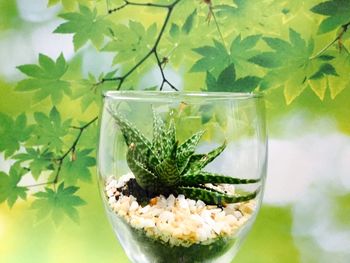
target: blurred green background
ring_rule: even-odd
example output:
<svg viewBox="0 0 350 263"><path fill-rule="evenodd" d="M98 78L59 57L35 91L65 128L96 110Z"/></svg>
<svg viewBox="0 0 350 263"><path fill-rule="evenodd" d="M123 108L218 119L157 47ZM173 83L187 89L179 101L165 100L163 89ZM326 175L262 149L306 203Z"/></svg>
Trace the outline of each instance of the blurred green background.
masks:
<svg viewBox="0 0 350 263"><path fill-rule="evenodd" d="M256 222L238 254L234 262L249 263L271 263L326 262L345 263L350 261L350 76L349 55L346 48L350 45L348 29L342 32L342 25L350 21L350 4L346 1L297 0L293 1L275 0L251 1L211 1L225 40L228 44L240 34L242 38L252 35L260 35L254 50L242 51L242 57L233 58L238 78L257 76L263 80L256 88L263 89L264 80L270 88L266 90L269 136L269 167L264 203ZM106 43L114 41L105 27L80 45L74 42L71 34L57 34L51 33L66 20L57 15L68 12L79 12L78 3L88 6L92 10L96 8L98 15L107 20L106 1L26 0L0 0L0 112L13 119L25 111L28 123L35 123L34 112L44 112L47 116L55 104L62 119L72 118L75 125L89 121L99 113L99 95L102 90L116 87L115 83L106 83L98 87L99 91L91 94L91 83L98 80L99 75L117 69L122 72L136 61L127 43L124 51L121 44L102 50ZM89 167L91 175L83 180L74 180L67 184L80 187L77 193L87 204L79 208L80 221L78 225L66 216L57 227L51 218L37 221L36 211L31 208L36 192L45 190L43 186L29 187L27 200L18 199L11 209L5 201L0 204L0 263L41 262L128 262L105 216L97 187L94 167ZM192 49L207 45L213 45L211 38L202 38L206 33L221 41L212 17L210 23L205 22L210 10L205 1L187 1L174 14L173 23L184 26L195 9L198 15L191 37L184 31L178 36L164 36L158 51L171 59L165 71L171 81L183 89L210 89L207 80L209 70L218 78L222 61L208 60L202 71L189 73L194 61L202 57ZM315 45L312 56L331 43L330 48L321 55L329 56L311 66L307 85L298 81L294 75L299 69L284 56L277 58L290 67L265 67L248 60L265 52L273 51L262 37L278 38L290 41L290 28L299 33L306 42L313 38ZM62 79L68 81L73 94L66 94L56 103L52 97L38 99L34 91L22 92L15 88L18 82L29 78L15 66L27 64L37 64L39 52L55 60L62 52L69 67ZM154 12L144 8L139 12L130 6L111 18L112 23L127 25L130 19L140 21L148 28L155 21L159 30L164 17L162 10ZM138 89L151 87L158 83L160 73L155 73L151 62L147 62L124 85ZM47 182L57 167L42 167L38 182L27 172L18 184L23 186ZM81 149L95 148L97 126L95 122L83 134L80 144ZM7 174L15 161L12 154L5 156L6 149L0 149L0 170ZM62 149L52 154L61 154L72 141L76 133L68 134L63 139ZM37 142L23 140L18 152L25 152L24 147L36 147ZM321 78L311 78L328 60L332 67L322 71ZM309 10L324 2L330 3L322 9L323 15ZM149 43L153 39L151 33L149 38L134 48L147 50ZM2 117L0 124L1 142L9 139L4 132L5 123ZM127 58L113 61L115 54L129 52ZM124 1L109 1L110 9L120 6ZM321 24L329 17L330 28L326 33ZM172 37L180 41L174 50ZM136 40L132 36L126 35L125 42ZM172 3L165 0L157 3ZM179 76L173 72L182 72Z"/></svg>

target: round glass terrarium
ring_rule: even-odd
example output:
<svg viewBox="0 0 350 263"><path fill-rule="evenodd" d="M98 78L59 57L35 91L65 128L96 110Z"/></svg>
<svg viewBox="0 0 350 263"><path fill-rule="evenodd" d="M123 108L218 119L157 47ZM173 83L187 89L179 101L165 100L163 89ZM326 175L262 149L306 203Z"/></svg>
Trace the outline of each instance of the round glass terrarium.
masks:
<svg viewBox="0 0 350 263"><path fill-rule="evenodd" d="M105 93L103 110L101 115L98 160L99 183L107 214L118 238L126 253L132 262L230 262L234 257L242 241L255 220L262 199L266 173L267 143L264 112L264 102L261 94L239 93L207 93L114 91Z"/></svg>

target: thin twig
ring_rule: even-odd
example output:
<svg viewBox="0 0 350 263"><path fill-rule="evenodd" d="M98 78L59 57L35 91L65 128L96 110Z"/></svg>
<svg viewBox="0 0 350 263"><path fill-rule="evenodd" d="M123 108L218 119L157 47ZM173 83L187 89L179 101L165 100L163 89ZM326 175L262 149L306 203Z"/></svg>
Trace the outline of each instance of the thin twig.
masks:
<svg viewBox="0 0 350 263"><path fill-rule="evenodd" d="M229 50L228 49L224 38L218 22L215 14L213 10L212 4L210 2L209 7L209 11L214 20L214 22L216 26L218 33L225 48L227 53L229 54Z"/></svg>
<svg viewBox="0 0 350 263"><path fill-rule="evenodd" d="M77 145L84 131L98 119L97 115L96 117L84 125L79 127L75 126L72 126L72 128L80 130L79 131L77 136L75 139L72 144L68 149L66 152L64 152L62 156L58 158L53 160L53 161L57 163L57 169L56 174L53 180L48 182L35 184L31 185L23 186L28 188L52 184L56 185L59 179L60 173L64 159L71 153L74 153Z"/></svg>
<svg viewBox="0 0 350 263"><path fill-rule="evenodd" d="M349 22L345 24L340 27L342 28L340 32L335 39L323 48L316 54L315 55L310 57L309 59L312 60L317 58L323 54L326 51L334 44L338 41L341 41L342 38L345 33L346 33L350 26L350 22Z"/></svg>
<svg viewBox="0 0 350 263"><path fill-rule="evenodd" d="M109 14L110 13L120 10L128 6L136 6L153 7L167 9L167 13L159 33L153 46L145 56L140 60L130 69L122 76L111 78L104 78L99 82L94 85L98 85L102 84L107 81L119 81L116 90L120 90L125 80L138 68L153 54L155 55L162 77L162 83L160 88L161 90L166 82L172 89L177 91L176 87L168 81L165 75L164 70L161 66L161 64L157 49L162 38L166 28L169 22L174 8L181 0L176 0L170 4L167 5L151 3L137 3L125 0L124 0L124 4L112 10L109 10Z"/></svg>
<svg viewBox="0 0 350 263"><path fill-rule="evenodd" d="M108 12L110 14L118 11L128 6L138 6L149 7L164 8L168 8L168 7L173 4L168 5L152 3L138 3L126 0L124 0L124 3L120 6L116 8L112 9L109 9Z"/></svg>

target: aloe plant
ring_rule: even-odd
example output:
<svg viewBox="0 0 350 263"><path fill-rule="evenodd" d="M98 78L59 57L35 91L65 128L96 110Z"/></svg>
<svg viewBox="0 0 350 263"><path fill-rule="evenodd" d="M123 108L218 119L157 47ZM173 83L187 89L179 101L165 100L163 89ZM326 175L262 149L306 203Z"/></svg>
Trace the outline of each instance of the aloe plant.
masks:
<svg viewBox="0 0 350 263"><path fill-rule="evenodd" d="M245 201L255 198L259 190L245 195L229 195L205 186L206 183L219 184L249 184L258 182L260 179L240 179L203 171L204 167L211 162L223 152L226 147L226 141L219 147L206 154L196 154L195 151L197 145L204 132L200 131L194 134L180 145L176 138L176 134L174 120L170 121L169 125L166 125L157 113L153 110L153 137L152 141L148 140L136 127L127 120L118 114L113 114L113 116L119 126L128 147L127 154L127 163L134 175L137 183L140 187L149 193L168 195L172 193L176 195L182 194L189 198L197 200L201 200L207 204L220 205Z"/></svg>

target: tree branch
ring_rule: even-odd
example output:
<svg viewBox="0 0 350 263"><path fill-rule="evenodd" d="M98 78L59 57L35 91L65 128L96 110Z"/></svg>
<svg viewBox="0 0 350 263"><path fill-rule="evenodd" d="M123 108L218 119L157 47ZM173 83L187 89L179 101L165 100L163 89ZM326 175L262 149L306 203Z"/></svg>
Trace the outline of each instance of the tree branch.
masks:
<svg viewBox="0 0 350 263"><path fill-rule="evenodd" d="M71 153L74 153L77 145L84 131L98 119L97 115L95 118L94 118L84 125L79 127L76 126L72 126L72 128L80 130L79 131L77 136L75 139L72 144L68 149L66 152L64 152L62 156L58 158L53 160L58 165L57 168L56 174L53 180L48 182L35 184L24 186L22 187L27 187L27 188L40 186L52 184L56 185L59 179L60 173L64 159Z"/></svg>
<svg viewBox="0 0 350 263"><path fill-rule="evenodd" d="M347 23L341 26L341 30L340 32L334 40L327 45L316 54L308 59L312 60L318 58L320 56L326 51L334 44L338 41L340 42L344 34L346 33L350 26L350 22Z"/></svg>
<svg viewBox="0 0 350 263"><path fill-rule="evenodd" d="M123 75L118 77L112 78L103 78L97 85L102 84L107 81L119 81L118 85L116 89L120 90L125 80L138 68L153 54L154 54L157 60L157 64L160 70L163 80L160 89L162 90L165 83L167 83L172 89L177 91L176 87L168 81L165 76L163 68L162 69L161 64L157 49L162 38L164 34L166 28L169 22L174 8L181 0L176 0L170 4L167 5L150 3L137 3L126 0L124 0L124 4L117 8L110 10L109 9L109 13L115 12L124 8L128 6L136 6L153 7L167 9L167 13L159 33L153 46L148 53L129 70Z"/></svg>
<svg viewBox="0 0 350 263"><path fill-rule="evenodd" d="M150 7L163 8L167 8L171 5L158 4L154 3L138 3L126 0L124 0L124 4L116 8L112 9L108 9L108 13L110 14L118 11L128 6L137 6ZM108 1L107 2L108 4Z"/></svg>

